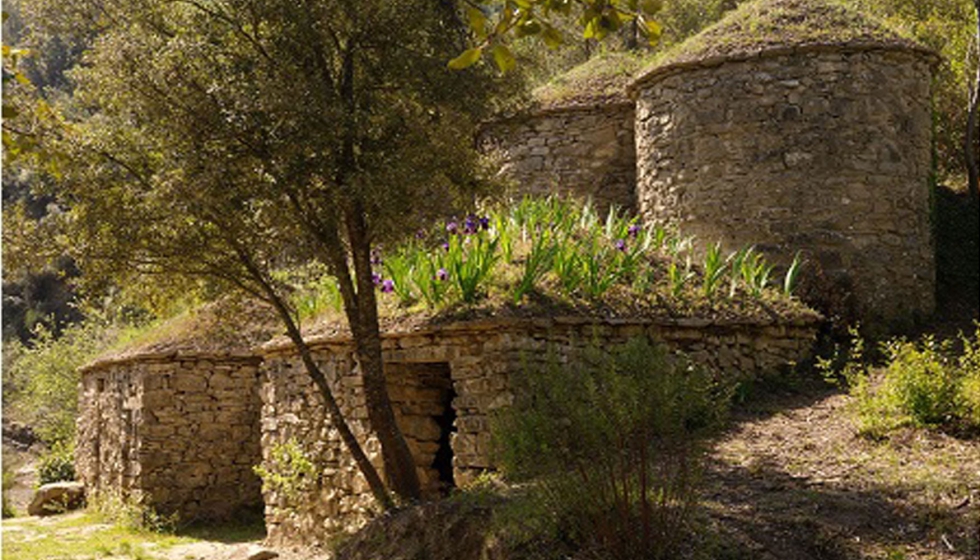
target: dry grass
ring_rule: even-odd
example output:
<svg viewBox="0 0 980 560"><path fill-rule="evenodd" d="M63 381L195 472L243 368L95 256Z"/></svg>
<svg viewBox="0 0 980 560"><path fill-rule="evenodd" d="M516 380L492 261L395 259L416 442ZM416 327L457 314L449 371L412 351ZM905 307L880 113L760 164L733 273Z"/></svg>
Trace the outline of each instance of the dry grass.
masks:
<svg viewBox="0 0 980 560"><path fill-rule="evenodd" d="M643 73L653 72L662 67L720 57L738 57L769 49L788 46L832 45L882 45L923 48L909 38L872 17L845 6L838 0L761 0L745 3L718 22L697 35L658 56Z"/></svg>

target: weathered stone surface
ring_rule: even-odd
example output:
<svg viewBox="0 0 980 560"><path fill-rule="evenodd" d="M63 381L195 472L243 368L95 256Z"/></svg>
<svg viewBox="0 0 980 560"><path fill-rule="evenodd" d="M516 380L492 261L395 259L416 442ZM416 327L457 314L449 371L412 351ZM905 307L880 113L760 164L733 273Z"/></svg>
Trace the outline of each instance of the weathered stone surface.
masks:
<svg viewBox="0 0 980 560"><path fill-rule="evenodd" d="M240 510L261 507L260 481L251 468L261 461L258 357L223 356L212 354L173 354L167 362L155 355L133 356L128 359L108 361L86 368L82 374L76 452L76 471L91 493L109 491L139 498L165 513L177 512L184 522L199 518L227 518Z"/></svg>
<svg viewBox="0 0 980 560"><path fill-rule="evenodd" d="M397 420L413 452L425 493L438 494L451 485L464 485L492 467L489 420L493 410L513 403L509 375L544 362L549 354L567 362L594 340L604 349L639 335L691 354L695 360L729 378L751 378L803 360L816 336L816 324L789 325L721 323L699 321L654 323L644 319L603 322L584 318L560 318L490 323L447 325L432 329L424 335L392 333L385 335L384 353L386 374ZM274 488L265 489L268 542L274 545L311 544L337 532L357 530L371 519L377 508L367 486L324 413L320 398L300 363L287 346L264 347L262 428L263 467L274 470L273 449L292 440L316 467L317 477L291 495ZM333 373L331 387L354 431L382 474L377 437L369 430L350 339L310 341L310 347L320 367ZM453 356L444 362L429 361L433 355Z"/></svg>
<svg viewBox="0 0 980 560"><path fill-rule="evenodd" d="M482 143L487 151L496 151L503 162L502 173L512 179L520 194L545 194L555 192L569 193L582 198L590 198L602 207L613 205L628 209L635 209L636 164L633 131L633 108L631 104L618 103L606 106L584 107L578 106L515 118L491 125L482 133Z"/></svg>
<svg viewBox="0 0 980 560"><path fill-rule="evenodd" d="M28 507L28 514L34 516L43 516L52 515L85 507L85 485L80 482L56 482L43 485L36 490L33 498Z"/></svg>
<svg viewBox="0 0 980 560"><path fill-rule="evenodd" d="M923 52L902 49L858 50L844 48L775 54L679 69L641 83L636 94L637 205L645 221L679 228L707 243L719 240L730 249L754 244L776 262L787 266L798 250L809 263L810 296L837 314L848 314L866 324L887 326L931 313L934 306L934 260L929 219L930 119L929 92L931 59Z"/></svg>

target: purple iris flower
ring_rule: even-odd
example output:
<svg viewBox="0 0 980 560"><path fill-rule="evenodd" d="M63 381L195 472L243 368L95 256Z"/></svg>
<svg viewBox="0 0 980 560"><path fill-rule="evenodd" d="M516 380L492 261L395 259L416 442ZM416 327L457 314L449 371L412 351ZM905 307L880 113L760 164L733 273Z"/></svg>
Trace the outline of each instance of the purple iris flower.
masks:
<svg viewBox="0 0 980 560"><path fill-rule="evenodd" d="M463 230L465 234L474 234L478 232L478 220L477 215L471 214L466 217L464 224L464 228Z"/></svg>
<svg viewBox="0 0 980 560"><path fill-rule="evenodd" d="M381 284L382 280L382 276L378 273L372 273L372 280L373 284L377 286L377 285Z"/></svg>
<svg viewBox="0 0 980 560"><path fill-rule="evenodd" d="M450 246L448 242L444 242L440 244L440 245L442 249L448 252L450 247Z"/></svg>
<svg viewBox="0 0 980 560"><path fill-rule="evenodd" d="M390 279L386 279L382 281L381 288L381 292L386 293L390 293L394 291L394 281Z"/></svg>
<svg viewBox="0 0 980 560"><path fill-rule="evenodd" d="M641 227L639 224L633 224L629 226L628 231L629 236L634 238L637 237L640 231Z"/></svg>
<svg viewBox="0 0 980 560"><path fill-rule="evenodd" d="M480 218L479 217L479 222L482 229L484 230L488 230L490 226L490 222L489 217L485 216Z"/></svg>
<svg viewBox="0 0 980 560"><path fill-rule="evenodd" d="M383 262L380 248L376 248L371 250L370 257L370 261L372 265L379 265Z"/></svg>
<svg viewBox="0 0 980 560"><path fill-rule="evenodd" d="M622 252L626 252L627 248L625 240L621 239L617 239L615 242L615 248L620 251Z"/></svg>
<svg viewBox="0 0 980 560"><path fill-rule="evenodd" d="M444 281L448 280L449 276L449 275L448 271L444 268L439 268L436 274L436 279L441 280L439 281Z"/></svg>
<svg viewBox="0 0 980 560"><path fill-rule="evenodd" d="M451 235L452 235L456 234L458 230L458 226L457 222L453 221L447 223L446 228L447 232Z"/></svg>
<svg viewBox="0 0 980 560"><path fill-rule="evenodd" d="M418 229L415 235L416 239L421 240L422 240L426 237L426 233L424 229Z"/></svg>

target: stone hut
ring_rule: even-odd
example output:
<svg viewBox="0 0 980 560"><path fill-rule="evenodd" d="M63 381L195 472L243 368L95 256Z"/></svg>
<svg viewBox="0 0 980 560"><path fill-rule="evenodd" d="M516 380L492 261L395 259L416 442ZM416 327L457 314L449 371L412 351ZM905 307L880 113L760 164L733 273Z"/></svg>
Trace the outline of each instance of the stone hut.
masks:
<svg viewBox="0 0 980 560"><path fill-rule="evenodd" d="M760 0L746 3L718 23L667 52L639 72L637 59L620 54L599 56L537 92L535 109L489 126L486 133L504 160L503 170L526 192L568 192L637 211L647 223L673 226L707 244L720 241L729 251L753 244L777 264L787 267L798 250L809 264L805 298L827 312L882 329L897 328L934 311L935 267L930 225L931 72L938 58L934 53L832 0Z"/></svg>
<svg viewBox="0 0 980 560"><path fill-rule="evenodd" d="M589 344L603 349L639 336L688 352L694 360L726 377L750 378L785 367L806 357L817 334L816 315L798 319L729 321L690 319L604 319L585 317L531 318L493 318L430 326L384 334L383 351L388 384L397 419L414 454L425 493L436 494L468 482L493 465L490 449L490 417L495 409L512 403L511 376L527 367L547 363L548 359L568 360ZM290 465L306 462L314 467L305 475L293 468L292 481L265 485L267 539L274 544L314 543L332 534L354 530L367 522L375 508L366 483L326 417L322 401L290 342L273 342L262 347L262 434L263 468L280 474L291 469L282 459L282 449L293 449ZM309 344L353 430L377 468L383 473L378 439L368 430L361 384L349 336L310 337Z"/></svg>
<svg viewBox="0 0 980 560"><path fill-rule="evenodd" d="M828 0L765 0L744 5L640 74L631 87L636 100L637 195L639 212L647 222L675 225L703 240L720 240L730 248L755 244L777 262L788 263L799 249L823 277L818 298L841 297L826 291L848 292L854 297L850 307L866 324L893 325L934 311L934 258L930 227L930 83L935 54L856 13Z"/></svg>
<svg viewBox="0 0 980 560"><path fill-rule="evenodd" d="M590 198L603 209L613 205L635 212L635 151L633 135L634 105L626 93L626 86L639 66L639 58L623 53L610 53L596 57L553 82L536 90L531 108L517 115L496 121L484 129L480 143L488 150L497 152L503 162L501 171L515 182L522 194L568 193L581 198Z"/></svg>
<svg viewBox="0 0 980 560"><path fill-rule="evenodd" d="M260 438L260 359L248 350L258 340L267 340L271 335L265 318L252 314L252 321L244 329L237 321L219 325L206 311L200 316L177 321L166 338L138 345L121 354L107 357L81 368L75 461L77 476L93 494L110 493L138 500L165 514L177 513L181 521L228 518L244 510L262 509L261 482L252 468L261 461Z"/></svg>

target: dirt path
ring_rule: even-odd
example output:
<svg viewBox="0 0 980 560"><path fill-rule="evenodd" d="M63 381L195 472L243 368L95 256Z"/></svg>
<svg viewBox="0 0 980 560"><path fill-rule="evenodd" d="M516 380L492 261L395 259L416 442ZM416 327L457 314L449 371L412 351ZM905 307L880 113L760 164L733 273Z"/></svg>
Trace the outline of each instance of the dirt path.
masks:
<svg viewBox="0 0 980 560"><path fill-rule="evenodd" d="M980 560L980 442L921 431L900 432L885 441L872 441L859 434L849 412L849 398L818 386L802 390L784 391L753 402L735 412L731 428L716 442L705 478L705 505L703 519L709 528L700 535L711 560L842 560L856 558L891 560ZM141 560L246 560L249 548L262 536L222 538L220 528L186 536L134 535L103 524L87 522L81 513L45 519L21 518L3 521L4 560L107 558ZM301 551L279 551L281 560L325 560L328 556ZM42 547L52 539L60 556L44 556ZM70 553L72 543L86 543L88 552ZM19 545L11 556L8 543Z"/></svg>
<svg viewBox="0 0 980 560"><path fill-rule="evenodd" d="M952 560L980 560L980 443L922 431L901 432L884 441L872 441L859 434L849 410L849 397L819 388L800 394L785 394L766 399L736 416L736 424L716 446L707 479L709 520L734 557L765 559L833 559L860 558Z"/></svg>

